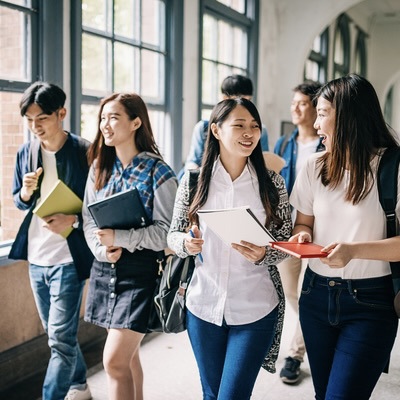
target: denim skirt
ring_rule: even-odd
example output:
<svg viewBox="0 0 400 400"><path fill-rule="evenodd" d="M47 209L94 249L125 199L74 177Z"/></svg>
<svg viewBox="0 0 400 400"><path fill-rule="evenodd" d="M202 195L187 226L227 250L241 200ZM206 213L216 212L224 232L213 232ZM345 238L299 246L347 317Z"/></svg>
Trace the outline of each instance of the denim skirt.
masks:
<svg viewBox="0 0 400 400"><path fill-rule="evenodd" d="M105 328L127 329L146 334L150 311L152 306L158 273L157 252L145 249L131 253L124 249L121 258L116 263L100 262L95 259L91 270L84 320Z"/></svg>

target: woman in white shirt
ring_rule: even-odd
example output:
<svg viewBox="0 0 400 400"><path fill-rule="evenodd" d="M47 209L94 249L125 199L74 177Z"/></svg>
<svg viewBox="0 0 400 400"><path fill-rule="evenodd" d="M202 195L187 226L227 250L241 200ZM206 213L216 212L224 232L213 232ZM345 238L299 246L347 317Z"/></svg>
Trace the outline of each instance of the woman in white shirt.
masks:
<svg viewBox="0 0 400 400"><path fill-rule="evenodd" d="M277 240L287 240L291 231L290 207L283 178L272 171L266 169L260 144L261 122L258 111L252 102L242 97L222 101L213 108L210 120L206 146L196 192L192 204L189 204L189 172L183 176L176 196L173 218L168 236L168 246L181 257L201 253L202 257L196 257L196 267L187 293L187 329L199 370L204 399L246 400L250 398L255 381L261 366L275 373L275 363L278 353L284 313L284 299L279 275L275 265L286 257L279 251L245 242L227 245L213 233L196 213L200 209L221 209L248 205L259 220L263 222ZM187 232L191 229L194 237Z"/></svg>
<svg viewBox="0 0 400 400"><path fill-rule="evenodd" d="M386 239L386 218L379 201L376 179L379 161L384 149L398 146L393 136L386 126L375 90L367 80L354 74L328 82L318 93L317 118L314 125L322 139L327 151L311 156L297 178L290 199L292 204L298 211L291 241L313 241L324 246L323 251L329 252L328 258L310 259L305 275L299 305L301 322L317 399L369 399L380 375L388 364L390 354L397 332L398 320L393 307L394 296L389 262L400 260L400 236ZM396 212L399 219L399 201Z"/></svg>

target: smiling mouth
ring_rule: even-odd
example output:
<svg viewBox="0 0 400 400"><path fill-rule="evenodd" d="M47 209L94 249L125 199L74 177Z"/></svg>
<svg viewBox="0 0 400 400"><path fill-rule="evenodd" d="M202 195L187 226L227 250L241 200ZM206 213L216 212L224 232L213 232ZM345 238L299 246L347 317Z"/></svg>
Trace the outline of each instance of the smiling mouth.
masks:
<svg viewBox="0 0 400 400"><path fill-rule="evenodd" d="M254 142L248 141L243 141L239 142L242 146L249 147L251 147L253 143Z"/></svg>

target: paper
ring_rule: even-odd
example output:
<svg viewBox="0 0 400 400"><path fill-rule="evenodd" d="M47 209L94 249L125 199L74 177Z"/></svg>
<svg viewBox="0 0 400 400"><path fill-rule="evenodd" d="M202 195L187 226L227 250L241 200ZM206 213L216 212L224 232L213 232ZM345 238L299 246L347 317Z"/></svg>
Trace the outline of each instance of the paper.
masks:
<svg viewBox="0 0 400 400"><path fill-rule="evenodd" d="M82 200L64 183L58 179L46 197L42 198L32 212L41 218L55 214L60 213L68 215L81 213L82 207ZM66 239L73 229L74 228L69 227L60 234Z"/></svg>
<svg viewBox="0 0 400 400"><path fill-rule="evenodd" d="M233 243L238 243L242 240L249 242L258 246L267 246L271 241L275 241L274 237L256 217L248 206L228 209L210 210L200 210L197 212L199 216L214 233L229 246Z"/></svg>
<svg viewBox="0 0 400 400"><path fill-rule="evenodd" d="M314 243L308 242L301 243L295 242L271 242L271 247L278 249L286 253L298 258L322 258L326 257L329 253L321 252L322 246Z"/></svg>
<svg viewBox="0 0 400 400"><path fill-rule="evenodd" d="M97 226L101 229L109 228L114 229L120 229L125 230L135 228L135 229L147 226L151 224L150 218L147 215L137 189L134 188L127 191L117 193L113 195L92 203L87 206Z"/></svg>

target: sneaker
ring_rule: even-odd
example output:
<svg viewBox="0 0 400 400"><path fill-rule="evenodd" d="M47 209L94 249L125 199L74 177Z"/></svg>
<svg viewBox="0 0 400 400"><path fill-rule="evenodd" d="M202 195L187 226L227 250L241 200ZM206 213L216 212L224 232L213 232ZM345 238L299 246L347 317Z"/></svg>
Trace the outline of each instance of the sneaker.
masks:
<svg viewBox="0 0 400 400"><path fill-rule="evenodd" d="M65 398L65 400L91 400L92 398L92 396L88 384L85 389L81 390L75 389L70 389Z"/></svg>
<svg viewBox="0 0 400 400"><path fill-rule="evenodd" d="M280 377L281 379L284 383L293 384L297 382L299 380L300 376L300 367L301 361L298 360L291 357L287 357L285 360L285 364L280 373Z"/></svg>

